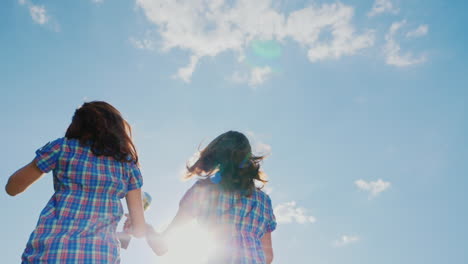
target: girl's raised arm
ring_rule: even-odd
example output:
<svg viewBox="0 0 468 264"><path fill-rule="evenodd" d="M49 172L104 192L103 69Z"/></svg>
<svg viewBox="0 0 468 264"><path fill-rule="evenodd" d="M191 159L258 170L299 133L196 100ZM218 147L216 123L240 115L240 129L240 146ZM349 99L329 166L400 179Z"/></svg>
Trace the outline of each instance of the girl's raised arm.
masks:
<svg viewBox="0 0 468 264"><path fill-rule="evenodd" d="M132 221L132 227L131 234L136 237L144 237L146 229L146 225L144 216L144 212L142 199L142 195L141 188L140 188L129 191L126 196L126 200L131 221Z"/></svg>
<svg viewBox="0 0 468 264"><path fill-rule="evenodd" d="M6 192L11 196L14 196L26 190L27 188L44 175L44 173L39 169L34 160L17 171L12 175L11 175L5 188Z"/></svg>

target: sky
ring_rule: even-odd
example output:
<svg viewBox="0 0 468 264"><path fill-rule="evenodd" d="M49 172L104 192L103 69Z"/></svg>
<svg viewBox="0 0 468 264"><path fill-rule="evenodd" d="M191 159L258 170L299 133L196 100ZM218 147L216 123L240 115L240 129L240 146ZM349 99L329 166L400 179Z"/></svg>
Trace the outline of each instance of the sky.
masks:
<svg viewBox="0 0 468 264"><path fill-rule="evenodd" d="M34 158L34 151L50 141L63 136L75 109L85 101L104 100L118 108L133 127L133 135L140 157L145 191L151 194L153 202L146 215L147 221L159 229L167 225L177 210L179 200L194 181L180 181L184 166L197 149L227 130L241 131L248 136L256 153L268 155L262 166L269 180L265 190L272 198L279 227L273 233L274 263L362 264L467 263L468 211L466 207L468 180L468 108L468 69L466 1L404 0L352 0L339 2L332 0L305 1L301 0L181 0L177 1L155 0L83 0L79 1L9 0L0 2L0 120L4 150L0 155L0 184L5 185L10 174ZM0 196L2 215L0 224L2 263L17 263L42 209L53 193L52 176L47 174L22 194L10 198L4 191ZM203 230L188 225L185 238L164 257L156 257L142 240L134 240L121 255L123 263L195 263L212 247Z"/></svg>

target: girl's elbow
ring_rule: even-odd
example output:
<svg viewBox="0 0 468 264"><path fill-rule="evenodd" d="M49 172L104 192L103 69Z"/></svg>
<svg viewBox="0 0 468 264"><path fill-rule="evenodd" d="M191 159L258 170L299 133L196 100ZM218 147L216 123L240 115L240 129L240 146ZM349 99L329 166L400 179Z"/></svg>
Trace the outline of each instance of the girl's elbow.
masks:
<svg viewBox="0 0 468 264"><path fill-rule="evenodd" d="M11 191L7 189L6 188L6 192L8 195L13 197L17 195L17 193Z"/></svg>
<svg viewBox="0 0 468 264"><path fill-rule="evenodd" d="M10 184L7 184L5 187L5 189L6 193L10 196L15 196L21 192L17 190L16 190L13 188L12 188Z"/></svg>

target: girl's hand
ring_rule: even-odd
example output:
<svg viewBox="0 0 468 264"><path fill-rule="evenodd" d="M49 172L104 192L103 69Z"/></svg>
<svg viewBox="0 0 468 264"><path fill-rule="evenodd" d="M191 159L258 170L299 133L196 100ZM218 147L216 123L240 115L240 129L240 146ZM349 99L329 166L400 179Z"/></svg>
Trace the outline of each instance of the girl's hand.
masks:
<svg viewBox="0 0 468 264"><path fill-rule="evenodd" d="M161 256L167 253L168 249L167 245L162 235L156 231L155 230L150 224L146 224L146 240L149 246L152 248L153 252L159 256ZM124 231L126 234L133 235L132 231L132 221L131 217L127 214L124 215L128 218L125 220L124 227Z"/></svg>
<svg viewBox="0 0 468 264"><path fill-rule="evenodd" d="M134 235L134 231L132 219L129 215L130 214L125 214L125 217L127 217L124 223L123 230L125 234L131 235L137 237Z"/></svg>
<svg viewBox="0 0 468 264"><path fill-rule="evenodd" d="M124 225L123 229L125 233L129 234L133 233L131 232L132 230L132 221L129 215L130 214L125 214L125 217L127 217L124 223Z"/></svg>
<svg viewBox="0 0 468 264"><path fill-rule="evenodd" d="M167 253L168 249L168 247L164 238L160 233L156 232L152 226L148 224L147 223L146 234L146 240L148 244L156 254L156 255L161 256Z"/></svg>

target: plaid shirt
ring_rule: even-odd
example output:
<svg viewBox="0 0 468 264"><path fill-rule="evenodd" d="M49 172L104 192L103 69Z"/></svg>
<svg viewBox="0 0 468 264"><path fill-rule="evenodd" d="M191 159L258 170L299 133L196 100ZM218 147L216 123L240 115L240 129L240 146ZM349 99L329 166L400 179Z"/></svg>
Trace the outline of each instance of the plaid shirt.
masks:
<svg viewBox="0 0 468 264"><path fill-rule="evenodd" d="M266 263L261 241L264 234L274 231L276 227L276 222L269 196L260 190L256 190L251 196L247 197L238 192L232 192L224 191L219 184L215 184L209 180L198 180L185 194L180 203L180 210L196 218L198 222L215 235L218 247L215 256L212 256L209 263L224 264L262 264Z"/></svg>
<svg viewBox="0 0 468 264"><path fill-rule="evenodd" d="M35 162L40 170L46 173L53 171L54 188L55 192L41 213L36 227L29 239L22 257L22 263L78 263L82 264L107 263L120 263L120 245L115 233L117 225L123 215L123 211L120 199L124 198L127 192L142 187L142 177L137 164L116 161L111 157L93 155L89 147L81 146L77 140L61 138L47 144L36 152Z"/></svg>

